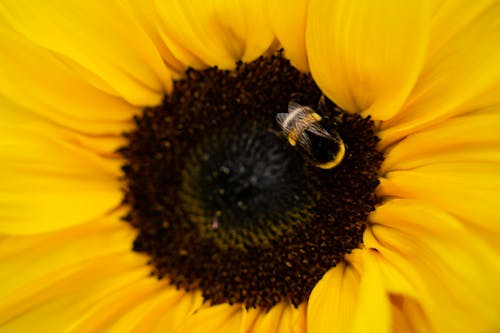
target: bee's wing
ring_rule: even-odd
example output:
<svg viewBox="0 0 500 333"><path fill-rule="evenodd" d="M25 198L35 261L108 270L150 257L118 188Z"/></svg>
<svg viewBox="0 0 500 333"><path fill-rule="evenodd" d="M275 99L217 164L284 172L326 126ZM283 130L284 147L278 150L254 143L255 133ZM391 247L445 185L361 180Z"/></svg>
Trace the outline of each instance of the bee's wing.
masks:
<svg viewBox="0 0 500 333"><path fill-rule="evenodd" d="M283 130L288 131L287 127L285 124L286 120L289 115L288 113L278 113L276 116L276 120L279 125Z"/></svg>
<svg viewBox="0 0 500 333"><path fill-rule="evenodd" d="M325 138L334 139L330 133L323 128L323 127L316 123L312 123L307 129L306 131L308 131L314 134Z"/></svg>
<svg viewBox="0 0 500 333"><path fill-rule="evenodd" d="M311 141L306 132L304 132L298 137L297 142L297 144L304 149L307 153L311 153Z"/></svg>
<svg viewBox="0 0 500 333"><path fill-rule="evenodd" d="M289 132L292 127L297 123L304 119L304 117L309 113L309 109L295 102L291 101L288 105L288 113L278 113L276 116L276 120L283 130Z"/></svg>
<svg viewBox="0 0 500 333"><path fill-rule="evenodd" d="M305 107L304 106L293 101L290 101L288 104L288 112L291 113L300 109L301 110L305 109Z"/></svg>

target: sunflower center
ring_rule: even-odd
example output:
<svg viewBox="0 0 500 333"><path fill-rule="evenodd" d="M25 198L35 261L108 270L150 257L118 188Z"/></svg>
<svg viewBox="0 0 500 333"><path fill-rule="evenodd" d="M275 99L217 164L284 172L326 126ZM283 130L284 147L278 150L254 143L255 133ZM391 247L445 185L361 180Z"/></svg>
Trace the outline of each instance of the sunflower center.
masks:
<svg viewBox="0 0 500 333"><path fill-rule="evenodd" d="M149 254L154 274L185 290L201 290L204 298L212 303L243 303L249 307L258 306L267 309L282 301L298 305L307 299L312 289L325 272L343 260L344 255L361 245L365 219L378 200L374 193L378 180L377 172L383 157L375 148L378 140L373 131L373 122L369 119L345 113L323 96L310 76L299 72L280 53L245 64L239 63L233 71L222 71L215 68L200 71L188 70L185 78L174 83L174 89L161 106L145 109L142 115L135 118L136 129L125 135L129 143L120 150L126 160L123 169L127 186L125 200L131 209L125 219L139 231L132 249Z"/></svg>
<svg viewBox="0 0 500 333"><path fill-rule="evenodd" d="M246 248L254 246L264 246L299 223L306 223L313 217L314 195L314 181L308 177L301 157L283 138L279 132L274 132L259 124L250 122L215 131L213 135L204 137L201 141L190 153L185 161L185 166L181 173L181 183L179 195L188 218L199 229L200 237L212 238L220 248Z"/></svg>

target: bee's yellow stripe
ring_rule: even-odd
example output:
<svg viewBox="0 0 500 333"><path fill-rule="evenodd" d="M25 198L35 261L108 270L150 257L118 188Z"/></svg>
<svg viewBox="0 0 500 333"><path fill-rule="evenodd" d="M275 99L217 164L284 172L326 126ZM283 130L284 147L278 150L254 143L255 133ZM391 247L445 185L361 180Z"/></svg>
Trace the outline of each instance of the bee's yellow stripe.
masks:
<svg viewBox="0 0 500 333"><path fill-rule="evenodd" d="M340 164L342 161L345 155L345 146L342 140L339 138L340 143L339 146L339 150L335 157L335 159L331 161L321 164L316 164L316 166L322 169L330 169Z"/></svg>

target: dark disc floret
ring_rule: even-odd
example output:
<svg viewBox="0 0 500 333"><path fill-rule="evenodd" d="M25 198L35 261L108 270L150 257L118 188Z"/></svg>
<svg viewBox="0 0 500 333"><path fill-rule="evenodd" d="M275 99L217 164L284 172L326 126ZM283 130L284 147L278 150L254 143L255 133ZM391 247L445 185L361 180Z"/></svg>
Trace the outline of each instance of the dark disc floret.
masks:
<svg viewBox="0 0 500 333"><path fill-rule="evenodd" d="M146 108L140 116L135 117L136 129L124 135L129 142L120 151L126 161L123 168L126 185L125 203L131 208L125 219L139 230L132 249L149 254L154 275L186 290L201 290L205 299L213 304L224 303L242 303L249 307L270 308L282 300L297 305L307 300L314 286L327 271L343 260L344 255L361 246L365 220L378 201L374 191L378 184L378 170L384 156L375 149L379 140L374 133L374 123L368 118L343 112L329 100L321 109L321 127L341 138L346 148L342 163L330 169L319 169L306 154L317 154L316 159L328 160L336 151L331 140L311 140L311 150L300 149L291 145L276 120L277 113L286 113L290 101L316 109L322 95L310 75L299 72L279 53L247 64L239 63L232 72L211 68L204 70L187 70L185 78L175 82L173 91L158 107Z"/></svg>
<svg viewBox="0 0 500 333"><path fill-rule="evenodd" d="M181 188L179 194L183 208L189 219L199 230L200 237L207 237L215 241L217 246L224 249L235 248L246 249L254 247L264 247L277 238L293 228L296 224L309 222L314 215L315 193L314 175L310 174L304 164L300 155L289 145L283 144L282 134L258 123L250 120L214 131L213 135L204 137L185 159L185 166L181 173Z"/></svg>

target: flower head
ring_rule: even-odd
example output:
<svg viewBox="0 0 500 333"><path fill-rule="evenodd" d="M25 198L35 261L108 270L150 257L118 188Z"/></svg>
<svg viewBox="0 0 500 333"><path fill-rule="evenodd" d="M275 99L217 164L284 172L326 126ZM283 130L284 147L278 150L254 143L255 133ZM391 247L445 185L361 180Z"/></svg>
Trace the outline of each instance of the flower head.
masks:
<svg viewBox="0 0 500 333"><path fill-rule="evenodd" d="M0 101L2 108L0 143L0 278L0 328L14 332L40 331L231 332L290 331L311 332L494 331L500 329L498 228L500 97L499 2L495 1L474 2L460 1L291 1L186 2L180 1L37 2L17 0L0 3ZM298 126L292 139L275 120L276 114L286 114L290 102L325 111ZM345 143L345 157L332 168L317 168L316 160L330 161L338 152L339 142Z"/></svg>

